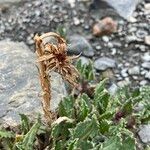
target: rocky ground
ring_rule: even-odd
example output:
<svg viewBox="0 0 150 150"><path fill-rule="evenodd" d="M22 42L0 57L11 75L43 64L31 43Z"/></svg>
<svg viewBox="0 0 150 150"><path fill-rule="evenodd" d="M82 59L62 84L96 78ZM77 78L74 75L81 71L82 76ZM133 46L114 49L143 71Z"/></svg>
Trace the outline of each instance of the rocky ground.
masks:
<svg viewBox="0 0 150 150"><path fill-rule="evenodd" d="M75 54L82 52L85 58L83 58L84 60L88 58L94 61L94 65L100 76L110 77L115 84L121 86L128 84L130 84L133 86L149 84L150 82L150 40L148 37L148 41L144 41L145 37L150 35L150 9L148 5L149 1L143 1L138 5L136 10L133 15L128 21L116 14L113 10L109 9L102 9L94 4L90 5L90 1L82 1L75 3L70 2L66 1L54 0L32 0L34 1L25 0L24 2L18 3L10 6L2 3L0 9L1 9L0 18L0 40L5 39L9 39L15 41L23 41L34 51L34 44L33 37L35 33L39 33L53 31L57 30L58 26L62 26L66 29L68 37L70 41L70 52ZM95 22L100 19L106 16L110 16L118 23L117 32L108 36L96 37L92 35L92 28ZM76 42L79 45L75 46Z"/></svg>
<svg viewBox="0 0 150 150"><path fill-rule="evenodd" d="M88 0L80 0L76 2L73 0L27 0L22 1L20 0L14 0L15 4L10 0L0 0L0 40L2 40L0 43L0 102L0 123L7 122L11 123L12 120L18 121L18 116L15 115L21 112L26 113L28 109L32 112L33 107L37 106L37 109L40 105L38 101L34 101L40 98L36 92L40 90L39 84L36 84L38 80L37 70L31 65L35 59L34 54L28 49L30 48L34 53L34 43L33 38L36 33L42 33L52 31L56 32L60 26L67 31L68 48L70 54L78 54L82 52L81 59L83 63L88 63L92 59L98 78L109 77L111 82L110 92L115 91L118 86L123 86L129 84L133 87L141 85L150 85L150 5L150 0L141 1L137 6L131 18L130 14L130 10L123 13L118 13L113 9L104 5L100 5L100 0L95 0L96 3L92 3ZM93 27L96 22L108 16L111 17L116 24L117 30L113 33L109 35L97 36L93 35ZM60 95L65 95L66 91L63 83L61 88L57 86L58 78L56 77L52 86L54 94L54 99L60 101ZM142 127L139 133L145 143L149 143L150 136L148 132L150 125ZM35 106L30 104L35 102ZM10 40L15 42L7 42Z"/></svg>

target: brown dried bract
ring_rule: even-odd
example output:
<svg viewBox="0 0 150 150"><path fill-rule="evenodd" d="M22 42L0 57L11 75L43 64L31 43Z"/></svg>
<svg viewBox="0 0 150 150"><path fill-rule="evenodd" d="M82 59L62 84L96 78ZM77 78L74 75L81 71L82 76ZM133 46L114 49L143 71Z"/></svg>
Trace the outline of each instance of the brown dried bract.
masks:
<svg viewBox="0 0 150 150"><path fill-rule="evenodd" d="M67 56L67 46L66 41L57 34L55 33L47 33L41 36L40 37L41 41L42 40L47 37L49 36L53 36L53 37L57 38L58 42L58 44L56 45L49 43L45 43L47 44L43 45L43 50L44 52L43 56L39 57L38 61L40 62L44 62L46 66L47 69L46 70L47 72L51 71L55 71L62 75L63 79L67 80L71 85L75 86L77 85L76 81L79 75L78 70L71 64L73 60L78 58L80 56Z"/></svg>
<svg viewBox="0 0 150 150"><path fill-rule="evenodd" d="M77 79L79 75L78 70L71 64L73 60L78 58L80 56L67 56L67 46L66 41L57 34L52 32L48 32L50 33L46 33L40 36L36 35L34 39L35 39L36 46L36 50L38 57L39 66L40 76L41 85L44 93L43 98L42 104L46 120L51 123L52 119L52 115L50 111L50 104L51 96L50 81L49 72L52 71L58 72L62 77L64 79L68 81L73 87L77 87ZM50 37L54 37L57 41L57 43L55 44L48 42L49 43L44 43L44 39Z"/></svg>

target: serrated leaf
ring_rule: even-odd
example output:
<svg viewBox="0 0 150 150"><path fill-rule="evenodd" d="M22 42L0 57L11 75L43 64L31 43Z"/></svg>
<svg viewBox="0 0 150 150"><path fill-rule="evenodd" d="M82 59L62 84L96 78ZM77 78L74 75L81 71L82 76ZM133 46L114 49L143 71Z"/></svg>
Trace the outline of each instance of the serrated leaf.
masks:
<svg viewBox="0 0 150 150"><path fill-rule="evenodd" d="M0 139L5 138L11 138L15 137L15 134L13 132L2 130L0 130Z"/></svg>
<svg viewBox="0 0 150 150"><path fill-rule="evenodd" d="M99 122L99 129L102 135L103 134L104 134L108 132L109 130L110 125L109 124L107 120L103 120Z"/></svg>
<svg viewBox="0 0 150 150"><path fill-rule="evenodd" d="M74 139L74 140L69 141L69 143L67 147L67 150L76 150L77 148L78 139Z"/></svg>
<svg viewBox="0 0 150 150"><path fill-rule="evenodd" d="M107 90L102 90L104 91L98 94L98 92L94 97L94 104L100 114L106 113L105 112L106 110L110 99L110 95Z"/></svg>
<svg viewBox="0 0 150 150"><path fill-rule="evenodd" d="M92 142L88 141L81 141L80 143L79 141L78 148L78 149L85 150L92 150L94 145Z"/></svg>
<svg viewBox="0 0 150 150"><path fill-rule="evenodd" d="M76 64L76 66L79 72L81 73L81 69L82 65L81 59L79 59Z"/></svg>
<svg viewBox="0 0 150 150"><path fill-rule="evenodd" d="M87 119L83 121L85 122L81 122L77 124L75 128L71 130L71 134L73 138L79 138L79 140L83 140L87 139L90 135L96 132L96 134L98 130L97 123L94 117L92 119L86 118Z"/></svg>
<svg viewBox="0 0 150 150"><path fill-rule="evenodd" d="M150 106L149 108L145 109L147 108L143 109L144 110L140 113L140 117L139 118L142 123L149 123L150 121Z"/></svg>
<svg viewBox="0 0 150 150"><path fill-rule="evenodd" d="M91 111L92 105L92 104L91 100L87 94L83 93L80 97L81 99L85 99L84 100L88 106L88 107Z"/></svg>
<svg viewBox="0 0 150 150"><path fill-rule="evenodd" d="M101 150L120 150L121 146L121 138L117 136L113 136L115 137L111 137L111 138L106 140L102 146Z"/></svg>
<svg viewBox="0 0 150 150"><path fill-rule="evenodd" d="M116 110L111 110L113 111L108 111L104 113L101 115L99 115L98 120L100 121L104 119L105 119L109 120L107 119L111 120L113 118L115 111Z"/></svg>
<svg viewBox="0 0 150 150"><path fill-rule="evenodd" d="M53 148L51 149L56 150L65 150L66 142L61 140L59 140L55 142Z"/></svg>
<svg viewBox="0 0 150 150"><path fill-rule="evenodd" d="M19 114L21 118L21 126L22 134L26 134L28 132L30 128L30 124L29 120L27 116L23 114Z"/></svg>
<svg viewBox="0 0 150 150"><path fill-rule="evenodd" d="M96 87L95 90L95 96L99 95L105 88L105 86L107 79L105 79L101 81L100 82Z"/></svg>
<svg viewBox="0 0 150 150"><path fill-rule="evenodd" d="M88 105L85 100L81 97L81 98L78 99L78 106L76 112L77 110L77 120L79 121L83 121L87 116L90 110L89 106Z"/></svg>
<svg viewBox="0 0 150 150"><path fill-rule="evenodd" d="M131 136L127 137L125 137L127 138L122 141L122 145L120 149L121 150L136 150L135 141L135 139L130 137Z"/></svg>
<svg viewBox="0 0 150 150"><path fill-rule="evenodd" d="M89 64L82 64L81 59L77 62L77 66L76 64L78 71L79 71L81 75L84 80L88 80L89 81L94 80L94 69L92 63L93 62L89 62Z"/></svg>
<svg viewBox="0 0 150 150"><path fill-rule="evenodd" d="M23 141L16 144L16 147L20 149L21 150L27 150L25 149L29 150L33 150L34 140L35 142L36 135L40 127L41 123L40 118L38 118L36 122L25 136L24 135Z"/></svg>
<svg viewBox="0 0 150 150"><path fill-rule="evenodd" d="M65 116L70 118L74 118L75 109L74 111L74 109L75 99L71 96L64 98L64 100L60 102L59 107L59 116Z"/></svg>
<svg viewBox="0 0 150 150"><path fill-rule="evenodd" d="M133 109L132 100L130 99L128 100L123 104L122 109L123 113L127 115L132 113Z"/></svg>
<svg viewBox="0 0 150 150"><path fill-rule="evenodd" d="M135 91L132 92L132 96L130 97L134 97L132 98L137 97L140 95L140 90L141 89L137 88L133 90Z"/></svg>
<svg viewBox="0 0 150 150"><path fill-rule="evenodd" d="M54 123L53 121L52 127L52 131L51 135L56 141L58 137L62 136L64 139L67 138L70 133L69 131L69 127L70 129L73 125L74 120L70 119L66 117L59 117Z"/></svg>

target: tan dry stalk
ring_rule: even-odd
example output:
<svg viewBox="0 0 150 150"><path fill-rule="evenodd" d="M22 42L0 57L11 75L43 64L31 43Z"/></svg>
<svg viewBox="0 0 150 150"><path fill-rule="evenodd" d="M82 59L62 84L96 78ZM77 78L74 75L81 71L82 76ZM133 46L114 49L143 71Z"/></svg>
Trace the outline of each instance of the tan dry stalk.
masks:
<svg viewBox="0 0 150 150"><path fill-rule="evenodd" d="M46 72L46 64L43 64L45 63L41 61L40 63L39 61L39 74L41 85L43 92L42 106L44 113L45 118L48 124L51 124L52 120L50 109L51 92L51 88L50 88L51 86L49 80L50 82L50 78L49 76ZM44 55L44 52L42 42L42 40L37 34L34 38L36 46L36 52L38 57L40 57Z"/></svg>
<svg viewBox="0 0 150 150"><path fill-rule="evenodd" d="M79 75L78 70L71 64L72 62L72 60L76 59L80 56L67 56L67 46L66 41L57 34L52 32L48 32L50 33L46 33L40 36L36 35L34 39L36 44L36 52L38 57L39 67L40 79L43 92L44 93L43 96L42 104L45 117L48 123L51 124L52 122L52 115L50 109L51 93L51 89L49 72L52 71L58 72L62 77L64 79L68 81L73 87L77 87L77 85L76 81ZM57 44L49 43L51 42L45 43L44 43L43 39L48 37L53 37L57 40Z"/></svg>

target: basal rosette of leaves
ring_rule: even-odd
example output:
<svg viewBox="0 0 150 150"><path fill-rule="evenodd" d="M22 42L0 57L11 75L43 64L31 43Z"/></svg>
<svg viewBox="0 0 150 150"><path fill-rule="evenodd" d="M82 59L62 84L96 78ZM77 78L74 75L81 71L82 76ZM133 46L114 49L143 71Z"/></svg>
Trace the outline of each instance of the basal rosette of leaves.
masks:
<svg viewBox="0 0 150 150"><path fill-rule="evenodd" d="M136 135L138 128L139 124L146 124L150 122L150 105L149 101L150 97L150 87L147 86L132 90L128 87L118 90L115 96L111 96L105 87L107 80L105 79L98 84L95 88L94 93L92 97L90 97L85 93L80 94L76 99L74 96L69 96L65 98L60 104L58 110L58 118L52 123L51 128L42 124L40 117L39 116L37 120L33 125L25 115L21 114L21 125L17 128L21 131L19 133L13 131L0 130L0 149L13 150L32 150L36 149L41 150L47 149L56 150L133 150L138 149L138 139ZM86 68L80 71L82 74L83 78L89 81L95 79L87 73L87 69L93 66L81 66L79 61L78 66L80 68ZM143 109L139 111L136 111L135 108L139 103L143 103ZM146 149L149 149L148 145ZM93 72L89 73L92 74Z"/></svg>

